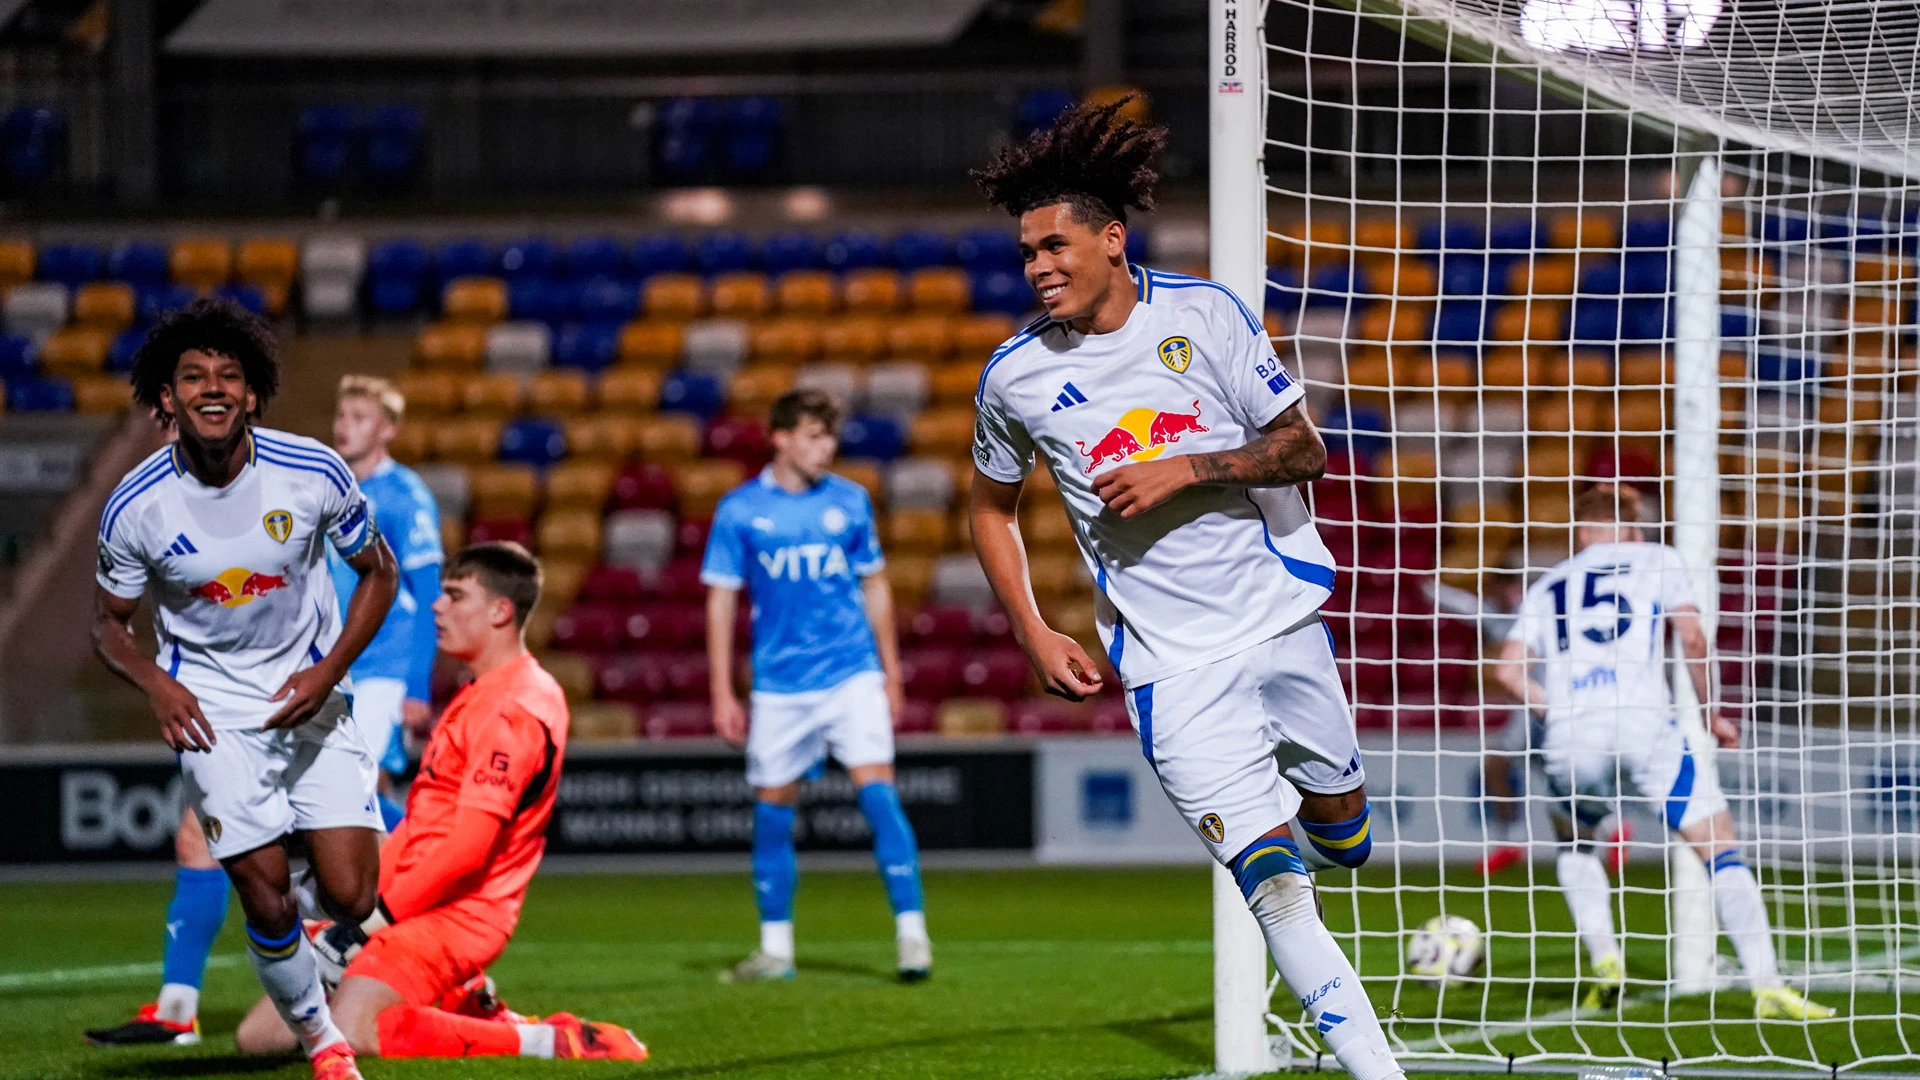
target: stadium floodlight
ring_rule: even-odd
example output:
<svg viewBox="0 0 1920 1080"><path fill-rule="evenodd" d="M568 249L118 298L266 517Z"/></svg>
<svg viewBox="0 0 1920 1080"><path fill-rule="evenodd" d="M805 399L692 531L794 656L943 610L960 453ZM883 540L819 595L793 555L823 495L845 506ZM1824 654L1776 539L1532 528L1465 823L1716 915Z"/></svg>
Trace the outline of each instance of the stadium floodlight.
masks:
<svg viewBox="0 0 1920 1080"><path fill-rule="evenodd" d="M1920 1018L1906 1000L1920 981L1920 324L1920 5L1900 0L1210 0L1211 275L1264 307L1334 452L1313 509L1342 566L1328 613L1362 728L1376 835L1368 868L1320 874L1322 901L1408 1067L1550 1070L1624 1062L1737 1072L1797 1067L1871 1076L1882 1063L1920 1059ZM1509 712L1486 684L1484 637L1518 581L1567 557L1571 500L1594 482L1618 478L1642 488L1657 538L1681 552L1715 646L1718 694L1744 725L1739 748L1713 752L1688 680L1673 679L1677 720L1721 783L1766 901L1784 977L1840 1011L1830 1022L1761 1021L1714 924L1709 875L1655 820L1630 807L1614 917L1626 936L1627 988L1616 1007L1580 1009L1581 956L1556 885L1546 787L1536 768L1516 834L1532 858L1485 878L1474 867L1493 847L1478 783ZM1261 1072L1321 1048L1265 974L1264 946L1230 879L1215 879L1216 1069ZM1477 971L1436 983L1407 973L1406 944L1436 916L1461 916L1484 934Z"/></svg>

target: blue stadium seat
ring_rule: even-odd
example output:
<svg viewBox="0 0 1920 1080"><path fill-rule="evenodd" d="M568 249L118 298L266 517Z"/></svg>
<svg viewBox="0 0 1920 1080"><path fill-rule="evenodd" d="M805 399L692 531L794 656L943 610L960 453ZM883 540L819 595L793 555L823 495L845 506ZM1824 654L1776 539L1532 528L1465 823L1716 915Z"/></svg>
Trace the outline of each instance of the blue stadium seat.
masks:
<svg viewBox="0 0 1920 1080"><path fill-rule="evenodd" d="M109 349L106 364L106 370L115 373L125 373L130 371L135 354L144 341L147 332L139 329L129 329L116 336Z"/></svg>
<svg viewBox="0 0 1920 1080"><path fill-rule="evenodd" d="M554 365L594 371L600 371L613 365L618 355L619 326L607 323L575 324L564 325L554 339L552 355Z"/></svg>
<svg viewBox="0 0 1920 1080"><path fill-rule="evenodd" d="M972 275L972 298L974 310L987 313L1001 313L1018 317L1034 310L1039 306L1033 291L1022 275L1009 271L991 271Z"/></svg>
<svg viewBox="0 0 1920 1080"><path fill-rule="evenodd" d="M1149 234L1143 227L1135 226L1128 228L1125 249L1125 255L1129 262L1136 265L1144 263L1147 259L1150 251Z"/></svg>
<svg viewBox="0 0 1920 1080"><path fill-rule="evenodd" d="M101 276L103 262L99 250L87 245L55 244L39 249L35 275L41 280L61 283L72 289Z"/></svg>
<svg viewBox="0 0 1920 1080"><path fill-rule="evenodd" d="M1050 126L1061 113L1075 104L1075 97L1070 90L1055 88L1046 88L1027 92L1019 99L1015 112L1013 133L1015 141L1023 140L1034 131Z"/></svg>
<svg viewBox="0 0 1920 1080"><path fill-rule="evenodd" d="M1665 248L1670 246L1672 233L1671 224L1666 216L1637 216L1629 218L1626 225L1624 246L1628 248Z"/></svg>
<svg viewBox="0 0 1920 1080"><path fill-rule="evenodd" d="M440 246L435 254L436 269L442 283L461 277L494 275L498 273L500 262L497 254L491 246L479 239L462 239L448 242Z"/></svg>
<svg viewBox="0 0 1920 1080"><path fill-rule="evenodd" d="M1298 271L1289 265L1268 266L1265 292L1267 308L1285 314L1297 313L1301 308L1304 296L1302 279Z"/></svg>
<svg viewBox="0 0 1920 1080"><path fill-rule="evenodd" d="M1756 380L1766 382L1795 382L1819 378L1821 369L1820 360L1815 356L1801 353L1764 350L1756 354L1754 368Z"/></svg>
<svg viewBox="0 0 1920 1080"><path fill-rule="evenodd" d="M359 116L353 108L342 105L319 105L304 109L297 119L295 133L295 175L300 183L311 188L334 189L344 186L349 178L354 157L354 148L359 129Z"/></svg>
<svg viewBox="0 0 1920 1080"><path fill-rule="evenodd" d="M1720 318L1720 336L1724 339L1741 339L1753 337L1756 332L1756 323L1750 313L1740 307L1722 307Z"/></svg>
<svg viewBox="0 0 1920 1080"><path fill-rule="evenodd" d="M423 282L430 258L422 245L411 240L399 239L376 244L369 253L364 285L369 307L377 314L402 314L411 312L421 307L423 298Z"/></svg>
<svg viewBox="0 0 1920 1080"><path fill-rule="evenodd" d="M1889 231L1887 222L1878 213L1871 211L1862 211L1855 223L1852 248L1856 253L1871 254L1883 252L1887 245Z"/></svg>
<svg viewBox="0 0 1920 1080"><path fill-rule="evenodd" d="M155 321L168 312L185 309L199 297L195 289L184 286L165 285L141 290L138 297L138 310L137 317L143 324Z"/></svg>
<svg viewBox="0 0 1920 1080"><path fill-rule="evenodd" d="M1810 235L1810 223L1804 215L1773 213L1763 217L1761 223L1761 239L1767 243L1799 243L1807 240Z"/></svg>
<svg viewBox="0 0 1920 1080"><path fill-rule="evenodd" d="M228 300L257 315L264 314L266 310L266 301L263 293L254 286L242 283L229 283L221 286L215 291L215 295Z"/></svg>
<svg viewBox="0 0 1920 1080"><path fill-rule="evenodd" d="M1016 236L1008 229L975 229L962 234L955 244L956 256L963 267L975 273L997 270L1019 271L1022 263Z"/></svg>
<svg viewBox="0 0 1920 1080"><path fill-rule="evenodd" d="M1543 246L1537 225L1532 219L1508 219L1493 223L1489 232L1487 246L1491 251L1527 252Z"/></svg>
<svg viewBox="0 0 1920 1080"><path fill-rule="evenodd" d="M1440 255L1439 266L1442 294L1450 296L1484 296L1490 291L1487 258L1481 254L1457 250L1447 250Z"/></svg>
<svg viewBox="0 0 1920 1080"><path fill-rule="evenodd" d="M1627 294L1648 295L1665 294L1669 286L1670 261L1667 250L1629 250L1623 256L1621 270L1621 289Z"/></svg>
<svg viewBox="0 0 1920 1080"><path fill-rule="evenodd" d="M107 277L139 287L164 285L170 278L169 251L161 244L142 242L129 242L120 245L112 251L107 264Z"/></svg>
<svg viewBox="0 0 1920 1080"><path fill-rule="evenodd" d="M1581 272L1577 288L1578 293L1595 296L1616 296L1622 291L1622 267L1617 260L1609 258L1603 261L1596 262Z"/></svg>
<svg viewBox="0 0 1920 1080"><path fill-rule="evenodd" d="M635 273L642 279L660 273L674 273L688 271L692 265L691 254L684 241L677 236L669 235L643 237L635 242L632 253L632 264Z"/></svg>
<svg viewBox="0 0 1920 1080"><path fill-rule="evenodd" d="M74 394L71 386L65 378L48 376L16 380L7 382L7 402L9 410L17 412L46 412L71 411L74 406Z"/></svg>
<svg viewBox="0 0 1920 1080"><path fill-rule="evenodd" d="M1439 306L1434 323L1434 335L1436 342L1478 345L1486 339L1485 329L1489 307L1483 300L1444 300Z"/></svg>
<svg viewBox="0 0 1920 1080"><path fill-rule="evenodd" d="M1364 269L1350 264L1320 267L1312 272L1306 302L1307 307L1337 307L1347 305L1355 295L1366 295L1371 292Z"/></svg>
<svg viewBox="0 0 1920 1080"><path fill-rule="evenodd" d="M731 231L717 231L702 238L696 248L695 259L700 273L711 275L753 269L756 255L752 241L742 233Z"/></svg>
<svg viewBox="0 0 1920 1080"><path fill-rule="evenodd" d="M724 404L724 393L719 379L711 374L678 370L669 375L661 387L659 405L660 411L690 413L705 419L719 412Z"/></svg>
<svg viewBox="0 0 1920 1080"><path fill-rule="evenodd" d="M768 97L742 97L726 102L723 114L725 155L728 172L734 179L763 179L778 162L785 112L778 100Z"/></svg>
<svg viewBox="0 0 1920 1080"><path fill-rule="evenodd" d="M565 256L567 273L573 278L581 280L598 277L623 277L628 274L631 266L627 251L616 238L604 236L587 236L574 239L567 245Z"/></svg>
<svg viewBox="0 0 1920 1080"><path fill-rule="evenodd" d="M1642 341L1653 341L1664 340L1670 336L1669 303L1664 297L1639 297L1623 300L1620 307L1621 327L1621 338L1625 340Z"/></svg>
<svg viewBox="0 0 1920 1080"><path fill-rule="evenodd" d="M541 418L521 418L506 425L501 432L497 456L502 462L524 464L540 468L548 467L564 457L567 447L564 431L557 422Z"/></svg>
<svg viewBox="0 0 1920 1080"><path fill-rule="evenodd" d="M823 256L829 269L839 272L877 267L886 264L885 246L878 237L870 233L859 231L852 231L839 234L830 239L823 250Z"/></svg>
<svg viewBox="0 0 1920 1080"><path fill-rule="evenodd" d="M60 110L41 106L19 106L10 111L0 126L0 141L4 142L5 176L9 190L24 191L43 187L59 173L64 165L68 123Z"/></svg>
<svg viewBox="0 0 1920 1080"><path fill-rule="evenodd" d="M1572 341L1583 345L1610 347L1615 346L1622 337L1620 321L1621 309L1619 300L1612 297L1584 295L1575 297L1570 319Z"/></svg>
<svg viewBox="0 0 1920 1080"><path fill-rule="evenodd" d="M10 385L17 380L32 376L37 370L37 347L32 339L24 335L0 334L0 380Z"/></svg>
<svg viewBox="0 0 1920 1080"><path fill-rule="evenodd" d="M639 305L639 292L637 286L626 280L605 276L586 279L577 286L573 306L581 319L588 322L623 322L634 317Z"/></svg>
<svg viewBox="0 0 1920 1080"><path fill-rule="evenodd" d="M1416 244L1418 251L1477 251L1486 249L1486 238L1478 223L1465 221L1435 221L1424 222L1418 229Z"/></svg>
<svg viewBox="0 0 1920 1080"><path fill-rule="evenodd" d="M899 234L892 246L893 263L902 271L906 272L929 267L946 265L952 261L953 249L949 239L944 234L923 230L910 230Z"/></svg>
<svg viewBox="0 0 1920 1080"><path fill-rule="evenodd" d="M502 251L500 258L501 273L510 280L522 277L552 278L558 276L560 257L559 247L552 241L544 238L530 238L507 245Z"/></svg>
<svg viewBox="0 0 1920 1080"><path fill-rule="evenodd" d="M840 453L848 457L890 461L901 453L904 447L904 436L897 421L887 416L855 414L847 419L842 426L840 442Z"/></svg>
<svg viewBox="0 0 1920 1080"><path fill-rule="evenodd" d="M412 105L390 104L373 109L365 124L365 160L367 177L376 186L388 189L406 188L418 181L422 170L426 123L422 111Z"/></svg>
<svg viewBox="0 0 1920 1080"><path fill-rule="evenodd" d="M1350 409L1336 405L1319 429L1329 449L1344 449L1371 462L1372 457L1389 449L1393 443L1383 434L1391 429L1385 418L1373 409L1364 406Z"/></svg>
<svg viewBox="0 0 1920 1080"><path fill-rule="evenodd" d="M687 179L701 175L709 169L716 157L715 140L719 137L724 110L718 101L708 98L675 98L667 101L658 111L656 122L657 140L655 150L656 162L661 172L670 178Z"/></svg>
<svg viewBox="0 0 1920 1080"><path fill-rule="evenodd" d="M768 275L777 275L796 270L810 270L819 268L822 264L821 245L812 234L804 232L787 232L770 236L763 246L762 263Z"/></svg>
<svg viewBox="0 0 1920 1080"><path fill-rule="evenodd" d="M524 276L508 281L509 318L516 320L530 320L551 323L561 323L572 317L574 307L575 291L568 284L542 276Z"/></svg>

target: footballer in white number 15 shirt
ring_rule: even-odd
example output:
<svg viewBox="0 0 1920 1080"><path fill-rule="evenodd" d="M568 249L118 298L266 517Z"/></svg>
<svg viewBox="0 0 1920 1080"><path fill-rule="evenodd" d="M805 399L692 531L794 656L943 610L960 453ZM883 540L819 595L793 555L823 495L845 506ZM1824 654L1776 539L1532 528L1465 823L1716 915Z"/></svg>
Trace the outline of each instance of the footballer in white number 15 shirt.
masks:
<svg viewBox="0 0 1920 1080"><path fill-rule="evenodd" d="M395 595L398 572L351 472L335 452L316 441L256 427L252 422L278 387L279 366L272 334L261 320L227 301L204 300L160 320L134 357L133 398L177 430L176 440L137 466L110 496L102 515L94 629L97 651L108 666L147 694L166 741L179 753L188 801L242 902L252 963L267 993L310 1056L316 1080L358 1080L352 1051L330 1018L312 947L302 933L283 840L297 832L309 853L323 903L334 917L365 921L375 910L381 818L374 801L376 757L350 716L348 669L383 621ZM331 545L360 576L342 623L324 555ZM136 647L130 623L146 595L153 597L159 654L150 658Z"/></svg>
<svg viewBox="0 0 1920 1080"><path fill-rule="evenodd" d="M1017 217L1025 274L1046 312L989 357L978 390L970 530L983 567L1048 692L1078 700L1101 690L1102 676L1081 646L1046 626L1033 601L1016 513L1025 477L1038 455L1052 474L1097 589L1096 616L1106 653L1121 681L1142 747L1169 798L1215 857L1232 871L1265 936L1276 968L1338 1060L1356 1080L1402 1076L1356 972L1319 919L1306 864L1358 866L1369 851L1369 817L1353 722L1319 608L1334 588L1334 568L1296 487L1324 470L1325 449L1304 408L1302 389L1282 367L1257 319L1231 291L1210 281L1128 265L1126 208L1152 209L1153 159L1166 133L1122 118L1123 101L1079 106L974 174L988 200Z"/></svg>

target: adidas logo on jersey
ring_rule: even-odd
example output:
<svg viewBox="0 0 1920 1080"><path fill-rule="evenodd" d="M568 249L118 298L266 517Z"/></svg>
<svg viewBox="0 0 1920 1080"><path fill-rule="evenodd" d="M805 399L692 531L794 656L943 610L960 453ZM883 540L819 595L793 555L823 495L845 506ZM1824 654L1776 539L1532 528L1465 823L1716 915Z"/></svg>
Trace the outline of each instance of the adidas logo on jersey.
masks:
<svg viewBox="0 0 1920 1080"><path fill-rule="evenodd" d="M165 557L177 557L198 553L195 547L184 533L179 533L169 547L164 552Z"/></svg>
<svg viewBox="0 0 1920 1080"><path fill-rule="evenodd" d="M1088 399L1081 391L1070 382L1066 382L1049 411L1056 412L1081 404L1087 403Z"/></svg>
<svg viewBox="0 0 1920 1080"><path fill-rule="evenodd" d="M791 546L758 553L758 560L771 579L778 580L783 577L793 581L852 576L844 551L839 546L817 543Z"/></svg>

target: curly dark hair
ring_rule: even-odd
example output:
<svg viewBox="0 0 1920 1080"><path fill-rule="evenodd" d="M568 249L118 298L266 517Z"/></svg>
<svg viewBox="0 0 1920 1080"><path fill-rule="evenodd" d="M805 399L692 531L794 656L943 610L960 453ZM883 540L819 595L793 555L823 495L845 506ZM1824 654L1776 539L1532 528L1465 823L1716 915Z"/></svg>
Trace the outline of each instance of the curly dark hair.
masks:
<svg viewBox="0 0 1920 1080"><path fill-rule="evenodd" d="M1125 224L1127 208L1154 209L1153 187L1159 176L1151 163L1166 145L1167 131L1163 126L1147 126L1117 115L1136 96L1131 94L1105 104L1083 103L1063 111L1051 127L1034 132L1023 143L1002 147L986 167L969 173L988 200L1016 217L1037 208L1066 202L1081 222L1096 229L1115 219Z"/></svg>
<svg viewBox="0 0 1920 1080"><path fill-rule="evenodd" d="M280 370L277 342L265 321L232 301L205 297L182 309L166 313L150 330L132 359L131 378L133 401L152 411L163 426L173 423L175 418L161 409L161 389L173 381L181 355L195 350L232 358L241 364L246 384L255 394L256 406L251 416L256 418L279 388Z"/></svg>

